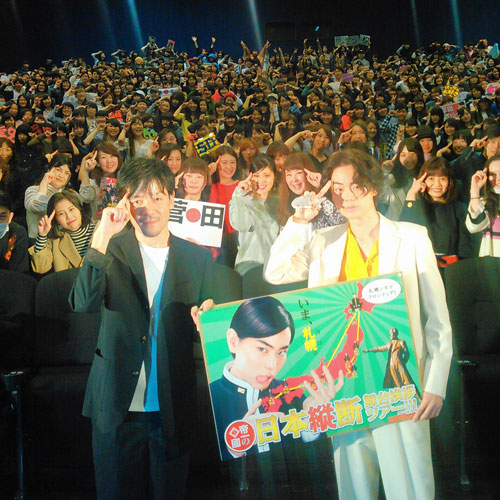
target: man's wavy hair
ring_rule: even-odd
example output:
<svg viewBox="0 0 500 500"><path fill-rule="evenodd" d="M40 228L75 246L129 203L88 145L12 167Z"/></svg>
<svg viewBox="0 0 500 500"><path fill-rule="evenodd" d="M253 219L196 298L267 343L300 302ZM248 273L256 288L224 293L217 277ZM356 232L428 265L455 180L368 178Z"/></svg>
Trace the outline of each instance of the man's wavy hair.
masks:
<svg viewBox="0 0 500 500"><path fill-rule="evenodd" d="M356 148L350 148L336 152L331 155L328 160L326 166L326 177L330 180L334 170L339 167L352 165L355 170L353 178L353 182L361 186L367 193L370 189L374 189L379 194L383 188L384 180L384 176L380 166L374 157L367 153Z"/></svg>

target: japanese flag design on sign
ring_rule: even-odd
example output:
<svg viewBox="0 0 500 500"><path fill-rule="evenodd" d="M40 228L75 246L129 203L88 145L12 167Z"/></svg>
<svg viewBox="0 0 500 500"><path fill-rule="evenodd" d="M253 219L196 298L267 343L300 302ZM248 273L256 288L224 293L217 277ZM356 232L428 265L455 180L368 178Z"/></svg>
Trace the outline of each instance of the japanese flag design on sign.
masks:
<svg viewBox="0 0 500 500"><path fill-rule="evenodd" d="M219 247L221 246L224 218L225 206L220 204L189 200L175 198L174 206L170 212L169 229L171 233L180 238L188 240L204 246Z"/></svg>

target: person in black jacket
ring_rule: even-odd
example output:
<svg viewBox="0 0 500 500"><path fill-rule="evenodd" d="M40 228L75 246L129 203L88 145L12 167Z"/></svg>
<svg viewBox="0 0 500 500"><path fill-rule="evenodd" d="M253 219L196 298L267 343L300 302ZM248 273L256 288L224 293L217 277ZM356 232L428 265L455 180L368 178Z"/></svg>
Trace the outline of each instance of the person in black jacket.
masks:
<svg viewBox="0 0 500 500"><path fill-rule="evenodd" d="M14 215L12 201L8 194L0 189L0 269L22 272L26 272L29 270L28 247L28 237L25 228L21 226L12 220Z"/></svg>
<svg viewBox="0 0 500 500"><path fill-rule="evenodd" d="M93 451L98 499L148 498L183 498L187 476L189 439L192 434L196 388L193 361L193 326L189 315L190 307L208 298L210 286L214 286L214 265L208 252L196 245L171 236L168 229L169 215L174 203L174 177L161 161L136 157L122 165L117 180L117 187L122 199L116 207L104 209L101 222L70 295L70 302L75 312L102 312L101 328L86 391L83 414L91 418L93 427Z"/></svg>

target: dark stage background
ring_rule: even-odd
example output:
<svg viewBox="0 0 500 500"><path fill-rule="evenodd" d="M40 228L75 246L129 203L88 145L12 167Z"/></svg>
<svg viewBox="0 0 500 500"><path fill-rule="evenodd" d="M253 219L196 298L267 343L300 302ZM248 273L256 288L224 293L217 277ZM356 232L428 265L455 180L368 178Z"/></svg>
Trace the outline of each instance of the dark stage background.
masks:
<svg viewBox="0 0 500 500"><path fill-rule="evenodd" d="M49 57L57 61L73 56L84 56L90 61L89 53L102 49L108 54L119 47L128 50L141 48L140 37L132 20L133 5L137 14L137 20L144 45L149 35L155 35L159 44L164 45L169 38L175 40L177 50L194 50L190 36L197 34L200 46L209 47L212 34L217 37L216 47L238 56L241 52L239 41L243 38L250 48L259 48L256 30L260 31L262 41L268 36L284 47L301 46L304 37L316 38L315 27L320 27L318 32L324 41L332 40L334 35L371 34L373 49L383 56L397 49L401 42L407 40L414 46L416 39L410 0L380 1L348 1L280 2L270 0L192 1L96 0L44 0L36 2L32 0L2 0L2 28L0 32L0 71L10 71L20 66L23 59L28 59L35 68ZM437 40L458 43L456 27L460 26L462 41L477 40L484 37L497 41L500 22L500 9L498 0L415 0L420 39L423 44ZM458 5L460 25L453 21L452 4ZM254 24L250 5L254 5L258 22Z"/></svg>

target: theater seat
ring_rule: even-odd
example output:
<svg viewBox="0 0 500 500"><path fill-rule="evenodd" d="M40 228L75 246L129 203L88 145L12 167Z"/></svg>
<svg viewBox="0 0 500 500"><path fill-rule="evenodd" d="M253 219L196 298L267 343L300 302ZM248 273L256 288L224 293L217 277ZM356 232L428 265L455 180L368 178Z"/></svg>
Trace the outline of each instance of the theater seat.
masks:
<svg viewBox="0 0 500 500"><path fill-rule="evenodd" d="M31 365L32 356L32 348L35 302L35 292L37 284L36 280L29 276L14 271L0 270L0 371L6 371Z"/></svg>
<svg viewBox="0 0 500 500"><path fill-rule="evenodd" d="M80 475L86 469L92 478L91 432L90 420L81 415L84 394L100 325L100 313L88 314L72 312L68 302L68 296L79 269L72 269L44 276L37 286L35 311L36 319L36 330L34 347L34 374L25 391L26 432L29 437L27 449L28 465L27 481L39 489L43 489L43 479L50 483L50 489L57 488L57 481L64 479L71 480L73 472Z"/></svg>
<svg viewBox="0 0 500 500"><path fill-rule="evenodd" d="M451 395L456 394L459 429L461 482L465 486L470 484L465 466L469 456L479 447L486 456L492 457L499 454L497 444L500 437L495 415L496 399L500 377L500 258L490 257L482 257L461 261L448 267L445 273L445 283L454 343L454 354L448 391ZM470 421L470 426L465 425Z"/></svg>

